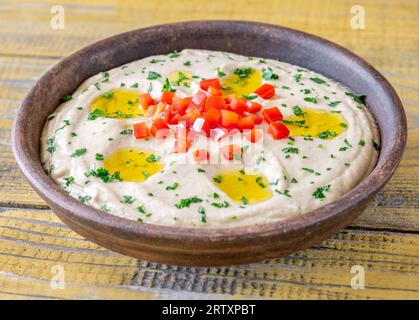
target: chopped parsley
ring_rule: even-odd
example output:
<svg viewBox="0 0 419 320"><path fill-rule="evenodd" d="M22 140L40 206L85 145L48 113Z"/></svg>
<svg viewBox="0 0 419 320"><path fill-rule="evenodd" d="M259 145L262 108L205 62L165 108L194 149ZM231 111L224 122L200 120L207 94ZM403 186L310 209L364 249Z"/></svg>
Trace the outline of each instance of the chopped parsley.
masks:
<svg viewBox="0 0 419 320"><path fill-rule="evenodd" d="M103 97L107 99L111 99L113 97L113 93L111 92L106 92L102 94L102 98Z"/></svg>
<svg viewBox="0 0 419 320"><path fill-rule="evenodd" d="M218 176L213 177L213 180L217 183L221 183L222 182L222 178L221 175L216 175Z"/></svg>
<svg viewBox="0 0 419 320"><path fill-rule="evenodd" d="M358 103L363 104L365 103L365 100L366 96L364 95L358 95L360 96L353 94L355 93L349 92L345 92L346 95L352 97L354 101Z"/></svg>
<svg viewBox="0 0 419 320"><path fill-rule="evenodd" d="M158 73L153 71L149 71L147 78L149 80L154 80L159 78L162 76Z"/></svg>
<svg viewBox="0 0 419 320"><path fill-rule="evenodd" d="M179 185L179 183L175 182L171 185L166 187L166 190L176 190Z"/></svg>
<svg viewBox="0 0 419 320"><path fill-rule="evenodd" d="M298 106L294 106L293 109L293 113L297 116L303 116L304 114L304 113L300 107Z"/></svg>
<svg viewBox="0 0 419 320"><path fill-rule="evenodd" d="M188 198L184 199L181 199L179 203L175 205L178 209L182 209L183 208L188 207L193 203L199 203L203 201L203 200L195 196L193 197Z"/></svg>
<svg viewBox="0 0 419 320"><path fill-rule="evenodd" d="M305 96L304 101L313 103L317 103L317 99L315 98L310 97L306 97Z"/></svg>
<svg viewBox="0 0 419 320"><path fill-rule="evenodd" d="M331 186L330 184L323 186L316 189L312 195L313 195L315 199L319 199L321 200L326 198L325 193L325 192L329 191L329 190Z"/></svg>
<svg viewBox="0 0 419 320"><path fill-rule="evenodd" d="M247 205L248 203L248 199L244 196L242 196L241 201L243 205Z"/></svg>
<svg viewBox="0 0 419 320"><path fill-rule="evenodd" d="M371 141L375 150L378 151L380 151L381 147L373 138Z"/></svg>
<svg viewBox="0 0 419 320"><path fill-rule="evenodd" d="M71 155L71 157L79 157L85 154L86 154L87 150L86 148L82 148L75 150Z"/></svg>
<svg viewBox="0 0 419 320"><path fill-rule="evenodd" d="M66 177L64 178L65 184L67 187L71 185L73 182L74 184L75 178L72 176L68 176L70 177Z"/></svg>
<svg viewBox="0 0 419 320"><path fill-rule="evenodd" d="M253 68L252 68L248 67L250 68L239 68L235 69L234 74L238 76L241 80L242 79L249 77L252 72L253 72Z"/></svg>
<svg viewBox="0 0 419 320"><path fill-rule="evenodd" d="M292 153L297 154L299 153L299 149L294 147L285 147L287 148L283 148L282 151L285 153Z"/></svg>
<svg viewBox="0 0 419 320"><path fill-rule="evenodd" d="M268 81L269 80L275 80L279 79L279 76L277 74L273 73L273 70L269 67L266 69L262 69L263 75L263 79Z"/></svg>
<svg viewBox="0 0 419 320"><path fill-rule="evenodd" d="M324 80L317 77L314 77L309 79L318 84L323 84L327 82L325 81Z"/></svg>
<svg viewBox="0 0 419 320"><path fill-rule="evenodd" d="M202 223L206 223L207 222L206 219L206 214L205 209L201 206L199 206L198 211L198 212L200 216L200 220Z"/></svg>
<svg viewBox="0 0 419 320"><path fill-rule="evenodd" d="M97 169L93 169L86 173L85 174L88 178L88 176L92 176L100 178L103 182L108 183L116 181L116 180L121 181L122 181L122 178L120 177L120 173L121 172L117 171L112 174L106 169L102 167L101 167Z"/></svg>
<svg viewBox="0 0 419 320"><path fill-rule="evenodd" d="M154 162L158 162L160 160L160 156L156 156L155 154L153 154L149 155L146 159L146 161L151 163Z"/></svg>
<svg viewBox="0 0 419 320"><path fill-rule="evenodd" d="M123 135L128 135L132 134L133 130L128 128L126 129L124 129L124 130L119 133Z"/></svg>
<svg viewBox="0 0 419 320"><path fill-rule="evenodd" d="M102 154L96 153L95 158L97 159L95 160L102 161L104 160L104 156Z"/></svg>
<svg viewBox="0 0 419 320"><path fill-rule="evenodd" d="M94 120L99 117L106 117L107 115L108 114L104 111L99 109L95 109L95 110L90 113L89 112L88 119L89 120Z"/></svg>
<svg viewBox="0 0 419 320"><path fill-rule="evenodd" d="M365 140L361 139L358 144L358 145L363 146L365 146Z"/></svg>
<svg viewBox="0 0 419 320"><path fill-rule="evenodd" d="M170 82L168 78L166 78L164 83L162 87L162 92L167 91L172 92L176 92L176 89L173 89L171 86Z"/></svg>
<svg viewBox="0 0 419 320"><path fill-rule="evenodd" d="M122 203L129 204L133 204L133 203L135 200L135 198L131 196L123 195L123 198Z"/></svg>
<svg viewBox="0 0 419 320"><path fill-rule="evenodd" d="M216 202L212 202L211 205L218 208L225 208L229 207L229 203L226 201L224 201L220 203Z"/></svg>
<svg viewBox="0 0 419 320"><path fill-rule="evenodd" d="M63 97L62 97L61 101L64 102L66 102L72 100L73 97L71 95L67 95Z"/></svg>
<svg viewBox="0 0 419 320"><path fill-rule="evenodd" d="M280 190L276 189L275 188L275 192L276 192L281 195L282 195L289 197L293 197L289 194L289 190L287 189L282 192Z"/></svg>

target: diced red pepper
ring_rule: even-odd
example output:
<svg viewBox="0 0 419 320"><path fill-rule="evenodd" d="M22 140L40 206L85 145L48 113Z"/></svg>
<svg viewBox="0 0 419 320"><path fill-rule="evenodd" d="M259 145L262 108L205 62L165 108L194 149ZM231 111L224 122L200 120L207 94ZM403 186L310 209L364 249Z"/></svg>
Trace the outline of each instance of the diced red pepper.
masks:
<svg viewBox="0 0 419 320"><path fill-rule="evenodd" d="M185 98L174 97L172 101L172 103L173 111L177 113L182 115L184 114L186 109L189 105L190 104L192 99L191 97Z"/></svg>
<svg viewBox="0 0 419 320"><path fill-rule="evenodd" d="M255 125L257 125L262 124L263 120L263 117L257 114L250 114L250 116L252 116L254 120Z"/></svg>
<svg viewBox="0 0 419 320"><path fill-rule="evenodd" d="M214 141L217 141L228 135L228 130L224 128L221 128L217 127L213 129L210 132L211 139Z"/></svg>
<svg viewBox="0 0 419 320"><path fill-rule="evenodd" d="M271 107L273 108L264 109L262 113L265 120L269 123L282 120L283 117L281 112L280 111L277 107Z"/></svg>
<svg viewBox="0 0 419 320"><path fill-rule="evenodd" d="M236 112L224 109L222 109L221 112L221 123L223 127L228 128L233 128L237 127L239 117L237 113Z"/></svg>
<svg viewBox="0 0 419 320"><path fill-rule="evenodd" d="M221 96L222 94L221 88L217 88L212 86L210 86L207 91L210 95L215 96Z"/></svg>
<svg viewBox="0 0 419 320"><path fill-rule="evenodd" d="M246 99L242 98L232 97L229 104L232 110L238 113L242 113L246 111L247 111Z"/></svg>
<svg viewBox="0 0 419 320"><path fill-rule="evenodd" d="M256 102L250 101L248 101L247 104L248 108L248 112L253 113L259 112L262 108L262 105Z"/></svg>
<svg viewBox="0 0 419 320"><path fill-rule="evenodd" d="M150 105L147 110L147 117L151 118L151 116L152 118L157 108L157 106L155 105Z"/></svg>
<svg viewBox="0 0 419 320"><path fill-rule="evenodd" d="M192 102L196 105L203 107L205 106L205 103L207 98L206 94L202 91L198 91L193 95L192 99Z"/></svg>
<svg viewBox="0 0 419 320"><path fill-rule="evenodd" d="M167 124L164 120L160 119L155 119L151 127L151 133L157 140L161 140L167 138L169 134L169 128Z"/></svg>
<svg viewBox="0 0 419 320"><path fill-rule="evenodd" d="M265 83L266 84L262 84L255 92L257 94L262 98L265 99L269 99L275 95L275 88L273 85Z"/></svg>
<svg viewBox="0 0 419 320"><path fill-rule="evenodd" d="M150 94L148 93L141 93L138 98L138 102L144 110L147 110L150 105L154 105L155 103Z"/></svg>
<svg viewBox="0 0 419 320"><path fill-rule="evenodd" d="M205 116L205 117L210 124L218 124L221 118L221 111L218 109L214 107L211 107L206 111Z"/></svg>
<svg viewBox="0 0 419 320"><path fill-rule="evenodd" d="M210 86L216 88L221 88L221 86L218 78L214 78L212 79L205 79L200 81L200 87L204 90L208 90Z"/></svg>
<svg viewBox="0 0 419 320"><path fill-rule="evenodd" d="M239 145L231 144L230 145L224 146L221 150L223 155L227 160L231 160L235 159L236 160L240 160L242 156L242 150L240 146Z"/></svg>
<svg viewBox="0 0 419 320"><path fill-rule="evenodd" d="M250 116L246 116L239 119L238 123L238 127L241 131L244 130L249 129L253 129L255 124L254 123L254 119L253 117L249 115Z"/></svg>
<svg viewBox="0 0 419 320"><path fill-rule="evenodd" d="M208 161L209 159L209 154L207 150L205 149L197 149L193 154L194 158L197 163L204 163Z"/></svg>
<svg viewBox="0 0 419 320"><path fill-rule="evenodd" d="M182 116L181 114L177 113L170 119L169 124L172 125L177 125Z"/></svg>
<svg viewBox="0 0 419 320"><path fill-rule="evenodd" d="M268 130L268 134L269 134L274 138L272 139L276 140L282 139L288 137L290 132L288 128L282 123L278 122L272 122L269 127Z"/></svg>
<svg viewBox="0 0 419 320"><path fill-rule="evenodd" d="M183 140L179 140L175 141L174 148L174 152L177 153L185 153L188 151L192 144L192 142L191 142L186 139L181 139Z"/></svg>
<svg viewBox="0 0 419 320"><path fill-rule="evenodd" d="M169 122L172 117L172 106L161 103L160 102L157 106L156 111L155 111L153 116L153 120L160 119L164 121L165 123L169 123Z"/></svg>
<svg viewBox="0 0 419 320"><path fill-rule="evenodd" d="M149 136L149 134L147 126L145 122L140 122L133 125L134 136L136 139L140 139L145 138Z"/></svg>
<svg viewBox="0 0 419 320"><path fill-rule="evenodd" d="M164 91L162 95L161 102L164 103L168 104L172 104L172 103L175 93L170 91Z"/></svg>
<svg viewBox="0 0 419 320"><path fill-rule="evenodd" d="M255 142L259 141L263 134L263 131L260 129L253 129L245 135L245 138L249 141L253 143L257 143Z"/></svg>
<svg viewBox="0 0 419 320"><path fill-rule="evenodd" d="M190 110L192 111L188 112L179 119L179 122L184 122L186 127L186 128L190 128L194 123L196 119L197 118L201 115L200 112L199 112L195 110Z"/></svg>
<svg viewBox="0 0 419 320"><path fill-rule="evenodd" d="M210 126L209 122L205 119L200 117L197 117L194 122L193 126L192 127L195 132L199 133L203 133L207 136L209 136L210 132Z"/></svg>
<svg viewBox="0 0 419 320"><path fill-rule="evenodd" d="M225 105L224 100L222 96L209 96L206 101L205 105L205 109L206 111L210 109L211 108L215 108L220 109L224 108Z"/></svg>

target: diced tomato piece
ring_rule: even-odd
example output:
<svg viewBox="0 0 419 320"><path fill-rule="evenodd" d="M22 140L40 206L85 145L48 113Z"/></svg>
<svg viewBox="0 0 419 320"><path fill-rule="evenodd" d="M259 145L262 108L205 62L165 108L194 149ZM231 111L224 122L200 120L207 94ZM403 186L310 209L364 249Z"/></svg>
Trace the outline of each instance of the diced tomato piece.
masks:
<svg viewBox="0 0 419 320"><path fill-rule="evenodd" d="M265 99L269 99L275 95L275 88L273 85L265 83L266 84L262 84L255 92L257 94L262 98Z"/></svg>
<svg viewBox="0 0 419 320"><path fill-rule="evenodd" d="M141 93L138 98L138 102L144 110L147 110L150 105L154 105L155 103L150 94L148 93Z"/></svg>
<svg viewBox="0 0 419 320"><path fill-rule="evenodd" d="M232 128L237 127L239 117L237 113L233 111L222 109L221 112L221 123L223 127L228 128Z"/></svg>
<svg viewBox="0 0 419 320"><path fill-rule="evenodd" d="M253 117L255 125L258 125L262 124L263 121L263 117L257 114L248 114Z"/></svg>
<svg viewBox="0 0 419 320"><path fill-rule="evenodd" d="M169 122L172 117L172 106L167 104L159 103L155 112L154 111L153 120L160 119L164 121L165 123L169 123Z"/></svg>
<svg viewBox="0 0 419 320"><path fill-rule="evenodd" d="M157 108L157 105L150 105L147 110L147 117L149 117L149 118L153 117L155 112L156 112Z"/></svg>
<svg viewBox="0 0 419 320"><path fill-rule="evenodd" d="M259 112L262 108L262 105L256 102L250 101L247 102L248 112L253 113Z"/></svg>
<svg viewBox="0 0 419 320"><path fill-rule="evenodd" d="M265 120L269 123L282 120L283 117L281 112L280 111L277 107L271 107L273 108L264 109L262 113Z"/></svg>
<svg viewBox="0 0 419 320"><path fill-rule="evenodd" d="M145 138L149 136L149 134L147 126L145 122L140 122L133 125L134 136L136 139L140 139Z"/></svg>
<svg viewBox="0 0 419 320"><path fill-rule="evenodd" d="M173 111L177 113L182 115L184 114L186 109L189 105L191 102L191 97L186 98L174 97L173 96L172 103Z"/></svg>
<svg viewBox="0 0 419 320"><path fill-rule="evenodd" d="M221 128L217 127L213 129L210 132L211 139L214 141L217 141L228 135L228 130L224 128Z"/></svg>
<svg viewBox="0 0 419 320"><path fill-rule="evenodd" d="M151 127L151 133L157 140L161 140L167 138L169 134L169 128L167 124L164 120L160 119L155 119Z"/></svg>
<svg viewBox="0 0 419 320"><path fill-rule="evenodd" d="M207 98L206 94L202 91L197 91L192 98L192 102L196 105L203 107L205 106L205 103Z"/></svg>
<svg viewBox="0 0 419 320"><path fill-rule="evenodd" d="M199 133L203 133L207 136L209 136L210 132L210 126L209 122L206 119L199 117L197 118L196 118L192 127L194 131Z"/></svg>
<svg viewBox="0 0 419 320"><path fill-rule="evenodd" d="M246 99L242 98L232 97L229 104L232 110L238 113L242 113L246 111L247 111Z"/></svg>
<svg viewBox="0 0 419 320"><path fill-rule="evenodd" d="M209 159L209 152L205 149L197 149L193 154L194 158L197 163L204 163L208 161Z"/></svg>
<svg viewBox="0 0 419 320"><path fill-rule="evenodd" d="M255 129L255 128L253 129L245 135L245 138L249 141L253 143L257 143L255 142L259 141L263 134L263 131L260 129Z"/></svg>
<svg viewBox="0 0 419 320"><path fill-rule="evenodd" d="M186 128L190 128L194 123L196 119L197 118L201 115L200 112L199 112L195 110L190 110L192 111L188 112L179 119L179 122L184 122Z"/></svg>
<svg viewBox="0 0 419 320"><path fill-rule="evenodd" d="M242 150L240 146L239 145L231 144L230 145L224 146L221 150L223 155L227 160L231 160L235 159L236 160L240 160L242 156Z"/></svg>
<svg viewBox="0 0 419 320"><path fill-rule="evenodd" d="M182 139L184 140L179 140L175 141L174 148L174 152L177 153L185 153L188 151L192 144L193 143L186 139Z"/></svg>
<svg viewBox="0 0 419 320"><path fill-rule="evenodd" d="M211 86L209 87L207 93L208 91L209 95L214 96L222 96L222 93L221 88L217 88L215 87Z"/></svg>
<svg viewBox="0 0 419 320"><path fill-rule="evenodd" d="M206 111L205 116L206 120L211 124L218 124L221 118L221 111L218 109L214 107L211 107Z"/></svg>
<svg viewBox="0 0 419 320"><path fill-rule="evenodd" d="M179 120L181 119L182 115L178 113L176 113L176 115L175 113L169 122L170 125L174 125L178 124Z"/></svg>
<svg viewBox="0 0 419 320"><path fill-rule="evenodd" d="M168 104L172 104L173 99L175 94L174 92L166 91L164 91L162 95L161 102L164 103Z"/></svg>
<svg viewBox="0 0 419 320"><path fill-rule="evenodd" d="M268 130L268 134L269 134L276 140L282 139L288 137L290 132L288 128L282 123L278 122L272 122L269 127Z"/></svg>
<svg viewBox="0 0 419 320"><path fill-rule="evenodd" d="M231 102L233 98L237 98L235 94L230 94L228 95L224 98L226 103L229 104L231 103L229 102Z"/></svg>
<svg viewBox="0 0 419 320"><path fill-rule="evenodd" d="M204 109L204 107L202 106L196 105L195 103L191 102L187 108L186 111L186 113L195 112L202 113Z"/></svg>
<svg viewBox="0 0 419 320"><path fill-rule="evenodd" d="M238 124L238 128L241 130L249 129L253 129L255 124L254 123L254 119L253 117L249 115L250 116L246 116L239 119Z"/></svg>
<svg viewBox="0 0 419 320"><path fill-rule="evenodd" d="M205 109L206 111L210 109L211 108L222 109L225 105L224 100L222 96L209 96L206 101L205 105Z"/></svg>
<svg viewBox="0 0 419 320"><path fill-rule="evenodd" d="M214 78L212 79L205 79L200 81L200 85L201 89L206 90L208 90L210 86L215 88L220 89L221 87L220 83L218 78Z"/></svg>

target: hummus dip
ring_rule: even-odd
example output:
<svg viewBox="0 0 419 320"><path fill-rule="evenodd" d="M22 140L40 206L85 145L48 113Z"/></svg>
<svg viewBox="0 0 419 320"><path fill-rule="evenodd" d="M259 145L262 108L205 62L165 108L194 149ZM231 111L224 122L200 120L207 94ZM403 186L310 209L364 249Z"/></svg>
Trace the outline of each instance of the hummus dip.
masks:
<svg viewBox="0 0 419 320"><path fill-rule="evenodd" d="M379 134L374 120L364 104L363 99L341 84L304 68L278 61L223 52L186 49L180 52L148 57L98 74L88 79L70 96L63 97L63 103L48 118L41 136L41 157L44 168L51 178L73 197L91 206L110 214L144 223L193 227L232 227L272 222L305 213L337 199L356 186L375 166L379 150Z"/></svg>

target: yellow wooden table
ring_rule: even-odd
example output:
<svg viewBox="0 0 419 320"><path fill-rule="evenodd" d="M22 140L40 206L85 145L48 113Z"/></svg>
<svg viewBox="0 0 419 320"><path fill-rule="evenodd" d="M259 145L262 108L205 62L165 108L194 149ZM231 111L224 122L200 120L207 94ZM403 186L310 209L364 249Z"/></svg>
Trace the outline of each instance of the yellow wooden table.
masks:
<svg viewBox="0 0 419 320"><path fill-rule="evenodd" d="M419 190L418 186L419 166L419 0L394 1L354 0L327 1L293 0L289 1L223 0L199 1L166 0L162 6L157 5L162 1L71 0L47 1L0 1L0 298L223 298L290 298L294 299L419 298ZM84 239L62 224L24 180L17 168L11 150L10 131L15 113L26 93L41 74L68 54L88 44L110 35L154 24L195 19L229 19L252 20L284 25L312 33L332 40L352 50L366 59L387 77L400 95L407 112L409 131L407 148L402 162L393 179L357 221L334 237L313 248L282 258L263 263L233 267L193 268L170 266L144 262L108 251ZM51 7L58 3L64 7L65 25L63 30L51 29ZM365 269L365 289L354 290L351 286L351 268L358 265ZM354 4L360 4L365 11L365 30L351 28L351 20L356 12L350 10ZM58 271L64 271L65 288L60 289L50 283Z"/></svg>

